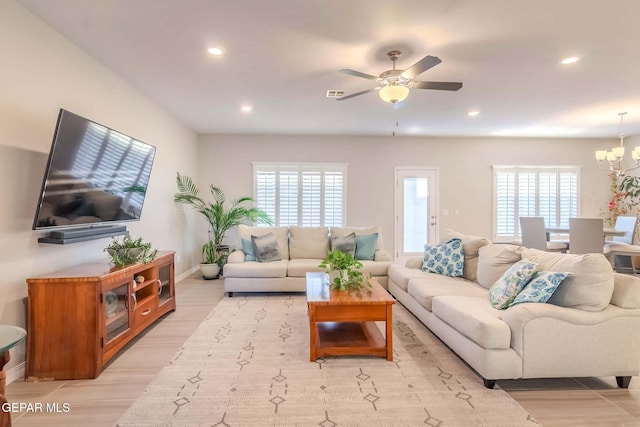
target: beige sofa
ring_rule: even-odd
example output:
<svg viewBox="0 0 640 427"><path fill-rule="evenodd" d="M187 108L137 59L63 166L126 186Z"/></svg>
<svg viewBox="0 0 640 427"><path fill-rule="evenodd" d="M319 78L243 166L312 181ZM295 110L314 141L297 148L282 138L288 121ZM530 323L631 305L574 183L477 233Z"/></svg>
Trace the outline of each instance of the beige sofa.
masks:
<svg viewBox="0 0 640 427"><path fill-rule="evenodd" d="M511 245L491 244L485 239L462 235L465 257L465 277L453 278L421 271L422 257L410 259L405 265L394 264L389 267L388 290L435 334L482 376L486 387L492 388L497 380L504 379L569 377L615 376L620 387L628 387L631 377L640 374L640 278L614 273L607 259L601 254L575 255L545 252ZM547 303L526 303L514 305L505 310L494 309L489 300L489 288L514 263L525 258L540 264L544 270L570 272Z"/></svg>
<svg viewBox="0 0 640 427"><path fill-rule="evenodd" d="M345 236L353 232L358 236L378 234L373 260L362 260L363 271L377 280L383 287L387 288L387 276L388 268L391 263L391 255L384 250L382 232L380 226L364 227L300 227L296 226L284 227L252 227L241 225L238 230L241 238L251 240L251 236L263 236L269 233L274 233L281 260L269 262L246 261L242 250L232 252L223 270L225 291L231 296L236 292L272 292L293 291L302 292L306 291L305 272L324 271L318 266L330 249L330 236Z"/></svg>

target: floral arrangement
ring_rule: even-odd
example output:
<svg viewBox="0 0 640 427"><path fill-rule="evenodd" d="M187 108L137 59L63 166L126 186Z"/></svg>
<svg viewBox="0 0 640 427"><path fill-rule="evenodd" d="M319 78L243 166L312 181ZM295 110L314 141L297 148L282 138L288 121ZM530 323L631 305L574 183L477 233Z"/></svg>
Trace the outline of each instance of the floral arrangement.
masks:
<svg viewBox="0 0 640 427"><path fill-rule="evenodd" d="M640 177L634 176L624 176L621 181L615 173L610 173L611 183L610 187L612 196L609 201L607 212L605 215L605 221L607 225L614 226L618 216L638 214L640 210L637 205L640 205Z"/></svg>

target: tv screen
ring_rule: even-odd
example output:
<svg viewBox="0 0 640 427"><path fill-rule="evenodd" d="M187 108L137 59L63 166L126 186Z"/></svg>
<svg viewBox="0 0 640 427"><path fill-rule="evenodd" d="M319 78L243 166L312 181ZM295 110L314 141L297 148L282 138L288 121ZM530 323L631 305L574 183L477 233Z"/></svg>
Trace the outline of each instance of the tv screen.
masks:
<svg viewBox="0 0 640 427"><path fill-rule="evenodd" d="M33 225L33 230L81 226L140 220L155 153L155 147L65 110L61 109L58 118Z"/></svg>

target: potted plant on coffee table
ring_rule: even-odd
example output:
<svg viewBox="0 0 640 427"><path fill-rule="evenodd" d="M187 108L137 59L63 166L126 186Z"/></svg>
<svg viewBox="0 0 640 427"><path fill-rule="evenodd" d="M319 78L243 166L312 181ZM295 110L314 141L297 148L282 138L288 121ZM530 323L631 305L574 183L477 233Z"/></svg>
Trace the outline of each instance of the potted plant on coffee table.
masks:
<svg viewBox="0 0 640 427"><path fill-rule="evenodd" d="M177 173L176 180L178 191L174 196L174 201L181 204L189 205L204 216L209 225L209 242L203 246L203 264L217 264L221 269L226 261L229 248L222 245L223 240L227 232L234 227L248 221L254 223L259 223L271 225L272 221L268 214L258 208L244 206L254 200L249 197L242 197L231 201L230 206L225 206L226 198L222 189L213 185L208 186L214 200L206 201L200 197L200 192L198 188L190 177Z"/></svg>
<svg viewBox="0 0 640 427"><path fill-rule="evenodd" d="M346 253L339 250L335 250L329 252L319 266L325 270L329 277L329 283L332 288L342 290L355 290L359 289L363 286L371 287L370 278L361 271L363 264L359 261L350 253Z"/></svg>

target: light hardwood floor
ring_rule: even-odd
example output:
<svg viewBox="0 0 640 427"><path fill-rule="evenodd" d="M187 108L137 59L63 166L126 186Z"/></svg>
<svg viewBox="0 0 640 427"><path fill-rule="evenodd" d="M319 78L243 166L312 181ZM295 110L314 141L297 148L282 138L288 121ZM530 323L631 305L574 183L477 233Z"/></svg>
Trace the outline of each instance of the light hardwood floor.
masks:
<svg viewBox="0 0 640 427"><path fill-rule="evenodd" d="M94 380L61 381L29 383L18 381L7 386L7 398L12 402L35 403L68 403L71 410L67 413L25 413L13 415L13 426L112 426L175 353L224 295L222 280L204 281L197 273L177 284L177 310L156 322L149 330L133 341L109 364L99 378ZM632 379L630 388L626 390L617 388L615 378L554 379L536 380L499 381L498 386L505 390L544 426L640 426L640 377Z"/></svg>

